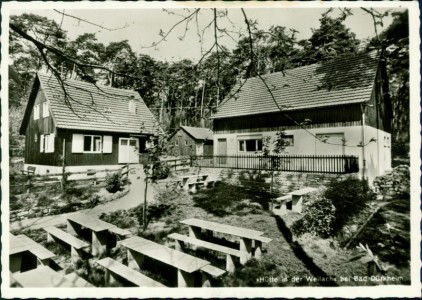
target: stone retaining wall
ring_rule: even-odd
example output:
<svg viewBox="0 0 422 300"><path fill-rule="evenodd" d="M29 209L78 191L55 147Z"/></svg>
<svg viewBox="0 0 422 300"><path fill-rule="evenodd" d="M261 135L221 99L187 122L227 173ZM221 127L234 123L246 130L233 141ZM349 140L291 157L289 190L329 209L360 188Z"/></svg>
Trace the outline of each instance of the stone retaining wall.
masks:
<svg viewBox="0 0 422 300"><path fill-rule="evenodd" d="M410 173L409 166L405 165L400 165L392 170L385 173L384 175L376 177L373 184L376 191L382 195L386 199L391 199L397 197L408 197L410 192Z"/></svg>
<svg viewBox="0 0 422 300"><path fill-rule="evenodd" d="M348 174L335 174L313 173L283 172L276 172L274 175L274 183L273 187L275 191L281 194L285 194L305 187L313 187L317 188L323 185L327 185L333 181L340 181L350 177L358 178L358 173ZM210 178L217 180L224 181L236 185L241 185L239 178L242 174L249 173L252 180L256 173L250 170L219 168L202 168L200 173L209 174ZM271 182L271 177L270 172L262 171L259 173L266 177L264 182L269 183Z"/></svg>

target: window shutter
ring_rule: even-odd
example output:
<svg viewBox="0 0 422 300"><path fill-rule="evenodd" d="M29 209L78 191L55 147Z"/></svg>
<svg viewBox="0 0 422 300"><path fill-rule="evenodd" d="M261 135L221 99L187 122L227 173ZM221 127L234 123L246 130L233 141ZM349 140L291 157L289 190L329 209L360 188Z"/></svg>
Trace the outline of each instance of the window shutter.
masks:
<svg viewBox="0 0 422 300"><path fill-rule="evenodd" d="M40 141L39 139L40 143L40 152L44 152L44 135L40 135Z"/></svg>
<svg viewBox="0 0 422 300"><path fill-rule="evenodd" d="M84 138L82 134L73 134L72 139L72 153L82 153L83 151L83 146Z"/></svg>
<svg viewBox="0 0 422 300"><path fill-rule="evenodd" d="M103 139L103 153L112 153L112 136L104 136Z"/></svg>
<svg viewBox="0 0 422 300"><path fill-rule="evenodd" d="M54 151L55 138L55 134L53 133L48 136L48 149L47 149L49 153L53 153Z"/></svg>

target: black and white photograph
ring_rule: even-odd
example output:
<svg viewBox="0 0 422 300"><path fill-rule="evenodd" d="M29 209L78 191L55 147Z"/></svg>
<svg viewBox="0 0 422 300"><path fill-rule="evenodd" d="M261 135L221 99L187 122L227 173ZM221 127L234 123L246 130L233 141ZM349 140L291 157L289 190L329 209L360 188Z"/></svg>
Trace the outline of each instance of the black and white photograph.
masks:
<svg viewBox="0 0 422 300"><path fill-rule="evenodd" d="M81 3L49 2L4 3L2 7L1 65L2 149L2 297L140 297L357 297L420 296L420 148L420 13L418 2L379 1L351 2L170 2L130 3L113 1L100 3L86 1Z"/></svg>

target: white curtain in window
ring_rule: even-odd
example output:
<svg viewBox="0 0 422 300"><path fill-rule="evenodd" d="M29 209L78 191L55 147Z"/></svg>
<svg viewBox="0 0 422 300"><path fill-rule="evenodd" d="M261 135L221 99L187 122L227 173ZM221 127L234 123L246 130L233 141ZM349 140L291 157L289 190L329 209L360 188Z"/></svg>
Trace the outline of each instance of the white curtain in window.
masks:
<svg viewBox="0 0 422 300"><path fill-rule="evenodd" d="M112 136L104 136L103 139L103 153L112 153Z"/></svg>
<svg viewBox="0 0 422 300"><path fill-rule="evenodd" d="M72 139L72 153L81 153L83 152L84 138L83 134L73 134Z"/></svg>

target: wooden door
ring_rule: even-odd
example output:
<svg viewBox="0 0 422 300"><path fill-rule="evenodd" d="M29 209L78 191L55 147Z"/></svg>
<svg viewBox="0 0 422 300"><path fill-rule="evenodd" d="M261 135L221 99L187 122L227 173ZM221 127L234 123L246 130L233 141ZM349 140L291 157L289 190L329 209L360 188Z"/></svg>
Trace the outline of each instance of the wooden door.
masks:
<svg viewBox="0 0 422 300"><path fill-rule="evenodd" d="M118 157L118 163L128 163L129 161L129 139L127 138L119 138Z"/></svg>
<svg viewBox="0 0 422 300"><path fill-rule="evenodd" d="M227 148L227 139L218 139L217 151L217 155L220 156L219 159L219 164L226 164Z"/></svg>
<svg viewBox="0 0 422 300"><path fill-rule="evenodd" d="M139 140L136 138L120 138L119 141L118 163L139 163L139 157L138 153L139 145Z"/></svg>

